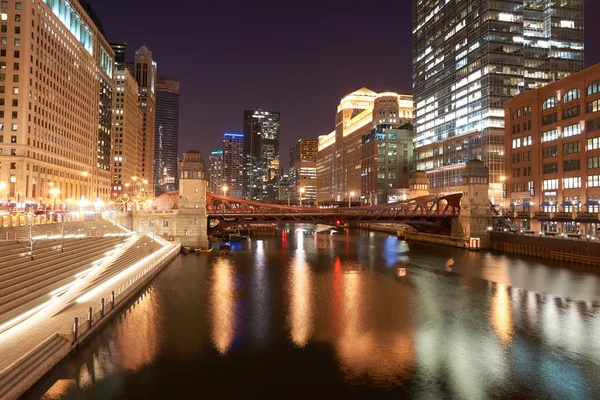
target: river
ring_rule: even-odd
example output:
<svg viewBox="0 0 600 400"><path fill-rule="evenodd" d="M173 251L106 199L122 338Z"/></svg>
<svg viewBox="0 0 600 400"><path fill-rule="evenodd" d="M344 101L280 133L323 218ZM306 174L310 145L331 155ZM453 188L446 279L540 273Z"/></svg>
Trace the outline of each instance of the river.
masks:
<svg viewBox="0 0 600 400"><path fill-rule="evenodd" d="M64 399L95 398L300 398L342 395L348 398L454 398L458 399L511 398L592 399L600 394L600 274L592 269L571 267L545 260L485 252L476 252L403 241L387 234L356 230L327 234L310 235L311 226L286 225L277 237L236 242L230 256L220 256L217 252L177 257L131 304L27 393L25 398ZM398 277L398 268L406 268L406 277Z"/></svg>

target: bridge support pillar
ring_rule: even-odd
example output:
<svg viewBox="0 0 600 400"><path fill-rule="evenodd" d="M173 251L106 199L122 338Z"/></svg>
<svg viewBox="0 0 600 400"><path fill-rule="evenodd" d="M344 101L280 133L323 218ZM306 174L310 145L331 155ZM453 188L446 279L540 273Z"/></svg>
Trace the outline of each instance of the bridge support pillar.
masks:
<svg viewBox="0 0 600 400"><path fill-rule="evenodd" d="M473 250L486 249L491 249L490 231L493 223L490 202L488 197L489 175L488 169L482 161L476 160L472 160L467 163L462 175L463 183L463 193L459 218L453 221L452 232L452 236L462 239L465 247Z"/></svg>

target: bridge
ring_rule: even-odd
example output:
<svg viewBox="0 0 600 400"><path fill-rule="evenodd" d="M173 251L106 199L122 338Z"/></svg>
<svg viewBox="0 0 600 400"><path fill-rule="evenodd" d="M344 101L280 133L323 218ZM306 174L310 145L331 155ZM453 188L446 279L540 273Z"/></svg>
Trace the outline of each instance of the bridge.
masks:
<svg viewBox="0 0 600 400"><path fill-rule="evenodd" d="M424 196L391 204L372 206L338 207L333 208L289 206L258 201L246 200L211 193L207 193L206 197L209 233L216 233L226 228L241 225L251 225L273 223L323 223L333 225L340 225L347 222L359 221L388 222L397 222L409 225L421 232L444 234L451 234L451 220L459 216L462 193L457 193L439 197L434 195Z"/></svg>

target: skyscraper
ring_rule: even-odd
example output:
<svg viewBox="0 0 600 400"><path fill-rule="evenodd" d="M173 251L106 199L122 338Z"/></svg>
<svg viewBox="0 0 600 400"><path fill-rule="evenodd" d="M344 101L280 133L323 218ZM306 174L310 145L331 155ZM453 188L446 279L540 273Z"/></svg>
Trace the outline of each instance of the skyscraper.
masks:
<svg viewBox="0 0 600 400"><path fill-rule="evenodd" d="M243 152L244 146L244 135L237 133L225 133L223 137L223 159L221 185L228 187L226 194L229 196L239 198L243 198L244 166L244 156ZM218 192L216 193L223 194L222 192Z"/></svg>
<svg viewBox="0 0 600 400"><path fill-rule="evenodd" d="M223 150L219 150L211 152L209 159L209 191L217 194L221 194L222 183L223 165Z"/></svg>
<svg viewBox="0 0 600 400"><path fill-rule="evenodd" d="M346 201L351 197L360 197L362 184L362 140L363 136L373 131L377 125L399 126L412 122L413 103L412 96L398 94L391 92L377 93L366 88L362 88L343 97L338 107L335 122L335 130L327 135L323 135L318 138L317 177L317 198L318 202Z"/></svg>
<svg viewBox="0 0 600 400"><path fill-rule="evenodd" d="M244 191L244 198L256 200L277 200L278 195L279 171L279 146L280 124L280 113L276 112L257 110L244 110Z"/></svg>
<svg viewBox="0 0 600 400"><path fill-rule="evenodd" d="M113 50L115 53L115 69L120 69L125 68L126 64L126 43L111 43L110 45Z"/></svg>
<svg viewBox="0 0 600 400"><path fill-rule="evenodd" d="M141 176L142 162L143 138L142 130L143 114L138 105L138 86L129 69L122 66L115 71L115 85L116 93L114 102L112 160L112 198L116 199L126 194L132 198L136 195L135 191L137 183L132 178Z"/></svg>
<svg viewBox="0 0 600 400"><path fill-rule="evenodd" d="M481 0L468 2L457 0L413 0L413 90L416 104L415 135L416 169L427 171L431 184L431 191L438 193L460 191L462 170L469 159L481 159L490 169L490 200L497 202L501 196L502 184L499 179L504 173L504 102L521 92L535 89L583 69L583 22L584 0L550 1Z"/></svg>
<svg viewBox="0 0 600 400"><path fill-rule="evenodd" d="M154 165L154 177L155 195L159 195L164 192L178 189L178 175L177 171L178 145L179 115L179 89L180 81L173 79L159 77L156 86L156 107Z"/></svg>
<svg viewBox="0 0 600 400"><path fill-rule="evenodd" d="M300 139L295 146L290 149L290 156L288 186L289 194L292 200L296 201L301 197L305 200L314 202L316 200L317 188L317 174L316 165L317 161L318 141L314 140ZM303 188L303 193L299 193L301 188Z"/></svg>
<svg viewBox="0 0 600 400"><path fill-rule="evenodd" d="M113 78L114 54L106 38L100 21L85 2L46 1L3 2L0 10L3 40L0 55L0 100L2 105L0 145L0 180L4 184L1 199L20 206L40 203L61 205L68 200L94 200L98 197L108 202L111 183L111 132L114 83Z"/></svg>
<svg viewBox="0 0 600 400"><path fill-rule="evenodd" d="M145 188L146 191L154 193L154 151L155 145L154 141L155 129L156 107L156 93L157 63L152 59L152 54L144 44L140 49L135 52L133 69L135 72L135 78L139 88L138 104L144 115L142 127L143 136L142 157L142 180L146 180L149 184Z"/></svg>

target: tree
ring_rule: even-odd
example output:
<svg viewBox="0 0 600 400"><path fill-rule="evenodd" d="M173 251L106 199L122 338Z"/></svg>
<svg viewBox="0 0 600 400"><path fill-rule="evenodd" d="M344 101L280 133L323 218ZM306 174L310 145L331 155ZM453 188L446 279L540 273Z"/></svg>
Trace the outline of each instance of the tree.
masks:
<svg viewBox="0 0 600 400"><path fill-rule="evenodd" d="M29 215L25 218L27 218L27 236L25 240L29 249L30 255L32 261L34 258L34 246L37 241L34 237L34 225L33 216Z"/></svg>
<svg viewBox="0 0 600 400"><path fill-rule="evenodd" d="M61 246L61 253L64 252L64 248L65 232L66 229L65 216L63 215L58 225L61 236L62 243Z"/></svg>

